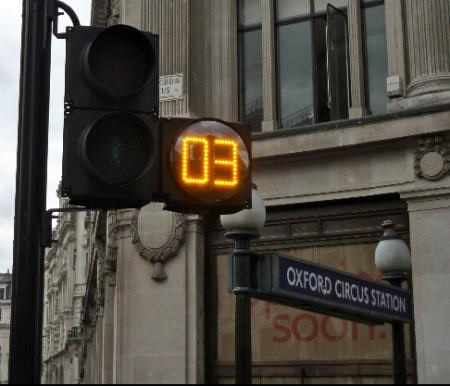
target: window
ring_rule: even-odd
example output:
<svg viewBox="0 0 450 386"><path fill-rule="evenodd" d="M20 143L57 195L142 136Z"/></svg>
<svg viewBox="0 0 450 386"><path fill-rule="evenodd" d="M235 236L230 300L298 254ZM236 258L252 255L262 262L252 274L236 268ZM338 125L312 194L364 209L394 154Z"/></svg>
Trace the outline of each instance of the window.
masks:
<svg viewBox="0 0 450 386"><path fill-rule="evenodd" d="M357 20L348 20L348 0L274 0L274 17L276 73L272 76L276 79L276 96L277 103L276 112L270 113L281 129L298 127L325 122L348 119L351 106L366 108L372 114L382 114L386 112L388 98L386 90L387 65L386 34L384 11L384 0L365 0L361 1L363 30L352 42L349 38L349 23L356 26ZM262 40L262 32L272 26L262 26L262 11L273 12L260 0L237 0L239 13L239 73L240 119L251 124L255 130L259 130L263 119L263 68L263 50L271 50L264 45L271 39ZM350 47L359 47L363 42L363 52L365 63L366 102L359 99L351 100ZM358 76L355 82L361 82Z"/></svg>
<svg viewBox="0 0 450 386"><path fill-rule="evenodd" d="M276 28L277 36L278 74L278 99L279 121L281 129L313 123L313 75L312 58L310 5L308 1L286 0L278 0L277 5L277 24Z"/></svg>
<svg viewBox="0 0 450 386"><path fill-rule="evenodd" d="M363 0L363 10L365 53L365 68L366 102L368 110L370 114L381 114L386 113L387 109L388 99L386 88L386 79L388 75L387 64L387 48L386 35L385 12L384 1Z"/></svg>
<svg viewBox="0 0 450 386"><path fill-rule="evenodd" d="M333 120L348 118L349 101L348 52L348 35L347 31L346 0L332 1L317 0L313 1L277 0L277 44L278 66L278 96L280 128L294 127Z"/></svg>
<svg viewBox="0 0 450 386"><path fill-rule="evenodd" d="M261 0L238 0L239 26L239 97L239 107L240 120L251 125L253 129L257 131L261 129L261 123L263 119L263 97L262 74L262 50L261 17Z"/></svg>
<svg viewBox="0 0 450 386"><path fill-rule="evenodd" d="M6 298L6 292L5 288L0 288L0 300L5 300Z"/></svg>

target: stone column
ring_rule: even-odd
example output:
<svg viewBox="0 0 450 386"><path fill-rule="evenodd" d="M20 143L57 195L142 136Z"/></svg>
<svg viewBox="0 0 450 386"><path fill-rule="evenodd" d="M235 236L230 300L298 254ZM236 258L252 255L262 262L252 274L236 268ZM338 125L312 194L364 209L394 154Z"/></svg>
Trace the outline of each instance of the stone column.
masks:
<svg viewBox="0 0 450 386"><path fill-rule="evenodd" d="M210 44L210 57L206 57L205 60L210 61L211 91L211 112L214 117L226 120L232 120L236 121L238 118L238 65L236 60L237 46L237 2L226 0L207 0L208 5L206 17L210 18L210 33L211 37Z"/></svg>
<svg viewBox="0 0 450 386"><path fill-rule="evenodd" d="M263 63L263 89L264 119L262 123L262 131L272 131L276 130L278 125L277 120L277 113L276 64L276 54L275 41L276 37L275 30L275 7L274 0L262 0L262 41Z"/></svg>
<svg viewBox="0 0 450 386"><path fill-rule="evenodd" d="M116 11L118 20L122 23L130 25L142 30L151 32L159 35L160 41L160 76L172 75L179 74L183 74L183 94L182 99L160 102L160 115L173 117L178 116L186 116L190 115L190 82L189 75L190 69L189 56L190 16L189 12L190 0L123 0L118 3Z"/></svg>
<svg viewBox="0 0 450 386"><path fill-rule="evenodd" d="M421 194L417 193L405 194L401 197L407 200L410 220L410 227L415 318L416 326L416 341L418 376L419 384L433 384L446 383L450 378L449 360L450 356L450 337L448 331L450 316L450 303L448 299L450 278L449 249L450 213L450 188L442 188L435 191L429 191Z"/></svg>
<svg viewBox="0 0 450 386"><path fill-rule="evenodd" d="M99 316L96 323L95 334L94 340L95 338L95 354L94 352L95 358L94 362L95 364L95 384L102 384L103 355L103 343L104 339L103 332L103 316Z"/></svg>
<svg viewBox="0 0 450 386"><path fill-rule="evenodd" d="M348 16L349 38L350 71L351 87L351 101L352 101L349 114L351 118L358 118L366 115L365 100L365 82L363 57L364 59L363 44L361 2L358 0L348 0Z"/></svg>
<svg viewBox="0 0 450 386"><path fill-rule="evenodd" d="M404 2L405 6L406 26L408 42L409 76L410 74L409 84L407 88L407 95L411 97L440 92L450 92L450 24L449 20L450 10L449 0L408 0Z"/></svg>
<svg viewBox="0 0 450 386"><path fill-rule="evenodd" d="M78 354L77 354L73 356L72 363L72 384L79 384L80 382L79 376L80 374L79 363L79 359Z"/></svg>
<svg viewBox="0 0 450 386"><path fill-rule="evenodd" d="M113 369L114 361L113 363L114 349L114 298L115 296L114 281L111 274L106 275L105 280L105 294L104 307L103 330L102 355L103 359L101 373L102 375L101 384L113 384Z"/></svg>
<svg viewBox="0 0 450 386"><path fill-rule="evenodd" d="M205 340L204 333L205 329L204 290L204 269L205 265L204 254L204 224L201 216L195 215L188 215L186 225L186 296L187 300L186 305L186 322L185 331L186 335L187 377L186 382L189 384L201 384L205 383L205 365L204 346Z"/></svg>
<svg viewBox="0 0 450 386"><path fill-rule="evenodd" d="M407 72L406 49L406 44L404 11L404 2L399 0L386 0L385 3L386 24L388 67L388 76L397 81L396 87L390 91L390 96L393 98L406 96ZM395 107L388 106L390 110L395 110Z"/></svg>

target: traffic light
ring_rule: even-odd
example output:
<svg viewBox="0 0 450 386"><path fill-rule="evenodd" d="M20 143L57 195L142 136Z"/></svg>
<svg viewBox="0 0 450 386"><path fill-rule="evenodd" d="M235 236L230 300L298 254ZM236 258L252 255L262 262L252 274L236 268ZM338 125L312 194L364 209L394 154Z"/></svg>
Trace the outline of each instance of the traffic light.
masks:
<svg viewBox="0 0 450 386"><path fill-rule="evenodd" d="M178 212L189 213L233 213L245 208L251 208L251 130L249 126L240 123L226 122L214 119L199 119L173 118L171 119L161 119L162 145L162 155L161 160L162 170L161 193L155 199L166 203L166 209Z"/></svg>
<svg viewBox="0 0 450 386"><path fill-rule="evenodd" d="M159 191L160 169L158 150L159 140L159 37L122 24L107 28L93 27L76 27L70 30L67 35L66 61L65 118L64 130L62 194L70 198L70 203L95 208L111 208L140 207L150 202L153 193Z"/></svg>

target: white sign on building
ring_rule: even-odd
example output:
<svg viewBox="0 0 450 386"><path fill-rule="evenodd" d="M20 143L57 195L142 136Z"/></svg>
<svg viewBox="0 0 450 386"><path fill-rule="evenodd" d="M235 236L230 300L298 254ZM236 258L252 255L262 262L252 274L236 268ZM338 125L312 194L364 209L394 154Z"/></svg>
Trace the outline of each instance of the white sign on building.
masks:
<svg viewBox="0 0 450 386"><path fill-rule="evenodd" d="M175 75L161 76L160 79L160 102L164 102L178 100L183 98L183 74L173 74Z"/></svg>

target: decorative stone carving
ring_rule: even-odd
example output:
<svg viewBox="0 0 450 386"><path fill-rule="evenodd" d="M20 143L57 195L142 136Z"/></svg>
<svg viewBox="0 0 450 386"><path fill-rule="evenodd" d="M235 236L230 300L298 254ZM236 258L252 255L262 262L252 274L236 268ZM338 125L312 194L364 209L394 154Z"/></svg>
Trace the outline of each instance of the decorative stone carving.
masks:
<svg viewBox="0 0 450 386"><path fill-rule="evenodd" d="M105 272L110 275L110 281L109 285L114 288L116 284L117 258L117 211L109 211L107 217L107 233L108 237L107 244L107 249L105 261Z"/></svg>
<svg viewBox="0 0 450 386"><path fill-rule="evenodd" d="M450 173L450 142L445 140L442 136L437 136L435 137L430 137L419 140L415 160L415 172L417 177L426 179L432 181L436 181L441 179Z"/></svg>
<svg viewBox="0 0 450 386"><path fill-rule="evenodd" d="M120 22L120 0L112 0L111 3L111 14L108 23L110 26L119 24Z"/></svg>
<svg viewBox="0 0 450 386"><path fill-rule="evenodd" d="M104 246L100 241L96 241L95 245L94 256L96 255L97 265L97 289L95 295L95 301L96 313L97 317L103 317L103 313L105 298L105 259L106 261L105 254L105 250Z"/></svg>
<svg viewBox="0 0 450 386"><path fill-rule="evenodd" d="M107 26L109 19L110 12L111 8L111 0L92 0L92 26Z"/></svg>
<svg viewBox="0 0 450 386"><path fill-rule="evenodd" d="M161 282L166 280L165 265L169 260L175 256L184 242L185 236L185 219L183 215L161 210L163 206L156 204L151 204L141 209L137 214L133 222L132 230L133 242L142 257L154 264L155 268L152 277L156 282Z"/></svg>

